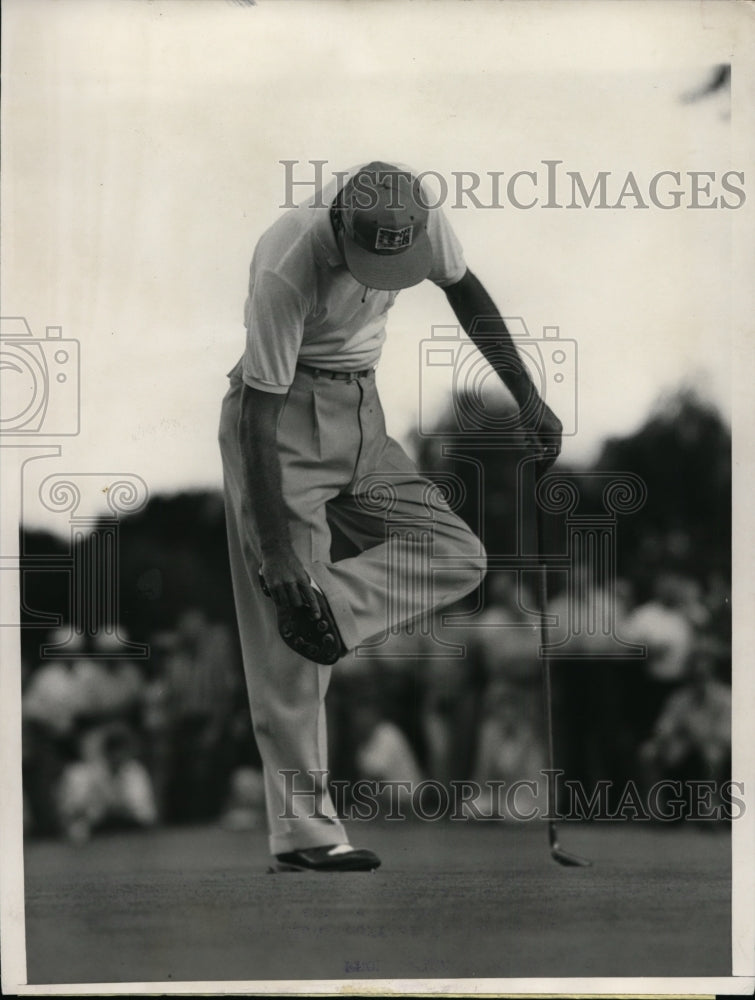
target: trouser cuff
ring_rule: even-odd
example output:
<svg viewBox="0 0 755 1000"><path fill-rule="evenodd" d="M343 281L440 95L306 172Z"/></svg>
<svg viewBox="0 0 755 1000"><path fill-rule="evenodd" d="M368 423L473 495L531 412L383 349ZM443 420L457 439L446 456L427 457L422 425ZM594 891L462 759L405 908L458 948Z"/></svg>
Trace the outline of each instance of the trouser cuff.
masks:
<svg viewBox="0 0 755 1000"><path fill-rule="evenodd" d="M309 824L306 831L292 831L280 834L274 834L269 837L270 853L274 855L317 847L344 844L349 844L348 835L341 824L325 824L313 827Z"/></svg>

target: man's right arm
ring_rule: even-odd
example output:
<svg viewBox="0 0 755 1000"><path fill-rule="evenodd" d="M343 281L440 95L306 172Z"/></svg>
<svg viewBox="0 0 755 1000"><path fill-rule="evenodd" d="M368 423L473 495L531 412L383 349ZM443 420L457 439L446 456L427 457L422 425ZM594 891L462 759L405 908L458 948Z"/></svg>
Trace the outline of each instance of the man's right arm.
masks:
<svg viewBox="0 0 755 1000"><path fill-rule="evenodd" d="M273 600L281 607L297 607L307 603L314 611L318 606L307 571L293 550L282 488L280 462L277 445L277 426L286 396L282 394L262 391L243 384L239 426L239 436L243 473L244 513L254 520L260 545L264 580Z"/></svg>

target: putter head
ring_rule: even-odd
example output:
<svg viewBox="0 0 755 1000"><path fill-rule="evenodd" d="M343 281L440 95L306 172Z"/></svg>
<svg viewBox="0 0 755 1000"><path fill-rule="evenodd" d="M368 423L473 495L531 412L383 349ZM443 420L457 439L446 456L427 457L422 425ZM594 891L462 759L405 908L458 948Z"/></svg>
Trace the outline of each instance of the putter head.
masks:
<svg viewBox="0 0 755 1000"><path fill-rule="evenodd" d="M551 857L555 861L563 866L572 867L591 867L593 863L589 860L565 851L561 847L558 838L558 831L554 822L550 821L548 825L548 833Z"/></svg>
<svg viewBox="0 0 755 1000"><path fill-rule="evenodd" d="M572 867L591 867L593 863L589 860L570 853L565 851L557 844L551 848L551 857L555 861L563 866Z"/></svg>

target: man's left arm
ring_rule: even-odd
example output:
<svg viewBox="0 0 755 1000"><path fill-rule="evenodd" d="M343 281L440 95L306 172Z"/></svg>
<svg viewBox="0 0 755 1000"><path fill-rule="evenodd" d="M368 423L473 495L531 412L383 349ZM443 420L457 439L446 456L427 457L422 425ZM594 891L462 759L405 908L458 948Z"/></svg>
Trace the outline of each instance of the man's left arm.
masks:
<svg viewBox="0 0 755 1000"><path fill-rule="evenodd" d="M549 464L556 460L561 448L562 423L541 398L527 371L501 315L487 291L477 277L467 269L460 281L444 288L448 300L460 324L512 394L519 408L523 428L535 438L538 448L542 450L544 459Z"/></svg>

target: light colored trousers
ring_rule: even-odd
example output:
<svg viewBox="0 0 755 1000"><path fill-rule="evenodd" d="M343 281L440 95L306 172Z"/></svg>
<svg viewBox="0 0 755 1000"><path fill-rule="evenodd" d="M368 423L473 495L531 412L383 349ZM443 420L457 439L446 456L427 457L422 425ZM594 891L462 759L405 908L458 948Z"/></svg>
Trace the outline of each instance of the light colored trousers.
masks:
<svg viewBox="0 0 755 1000"><path fill-rule="evenodd" d="M437 488L421 475L401 447L388 436L373 374L346 382L298 370L281 412L277 435L284 498L294 550L326 596L348 650L433 608L453 602L478 587L485 570L485 549L466 524L449 509ZM271 854L348 841L328 793L324 700L332 668L312 663L292 651L279 637L275 607L259 586L260 546L244 493L238 426L243 382L233 375L222 409L219 439L223 461L229 552L237 617L254 730L264 767L266 801ZM331 526L352 542L355 555L331 562Z"/></svg>

